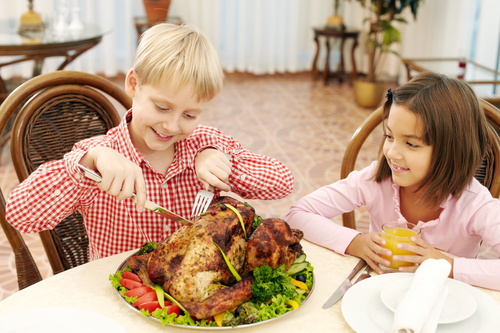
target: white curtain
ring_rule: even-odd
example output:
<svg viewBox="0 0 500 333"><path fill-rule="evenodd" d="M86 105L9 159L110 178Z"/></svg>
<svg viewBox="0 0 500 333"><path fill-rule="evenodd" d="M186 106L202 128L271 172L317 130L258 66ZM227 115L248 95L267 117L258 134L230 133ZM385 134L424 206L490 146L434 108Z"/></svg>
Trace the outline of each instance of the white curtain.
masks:
<svg viewBox="0 0 500 333"><path fill-rule="evenodd" d="M170 15L181 17L183 21L197 25L214 44L218 51L224 69L229 72L237 71L264 74L305 71L310 70L315 51L312 27L324 25L328 17L333 14L333 0L172 0ZM473 55L487 66L496 67L498 59L500 0L426 0L420 7L416 22L407 10L407 25L401 25L403 43L395 48L402 56L411 57L448 56ZM106 33L101 43L74 61L67 69L98 73L112 76L119 72L126 72L131 66L137 41L133 16L144 16L142 0L34 0L34 8L50 26L57 16L58 9L65 5L70 8L80 6L82 20L99 25ZM341 1L341 13L347 26L352 29L363 29L364 13L357 0ZM1 0L0 20L17 20L27 9L27 0ZM2 77L7 78L16 75L29 76L32 68L30 63L1 68ZM400 59L390 55L385 62L384 73L391 78L397 77L402 70ZM364 37L362 33L356 55L357 66L360 71L366 70L366 61L363 51ZM53 71L62 60L49 59L44 64L43 72ZM335 66L338 52L331 52L332 62ZM350 69L350 60L346 57L346 68ZM6 57L0 57L1 63Z"/></svg>
<svg viewBox="0 0 500 333"><path fill-rule="evenodd" d="M169 14L181 17L182 21L195 24L216 46L224 68L227 72L242 71L258 74L270 74L278 72L293 72L310 70L314 48L312 26L322 26L333 11L333 1L314 0L173 0ZM111 76L119 72L126 72L131 66L137 41L136 33L133 21L133 16L145 16L142 0L34 0L34 8L49 25L57 18L58 10L64 5L71 8L76 5L80 7L82 21L98 24L107 33L100 44L77 59L66 69L79 70L94 73L104 73ZM3 9L0 13L0 19L17 20L27 9L27 1L1 0ZM31 70L31 63L2 68L2 77L8 77L18 74L28 77ZM44 66L44 72L54 70L61 61L56 59L48 59Z"/></svg>
<svg viewBox="0 0 500 333"><path fill-rule="evenodd" d="M407 24L398 24L401 32L402 43L394 46L394 50L402 57L411 58L446 57L467 57L493 69L499 66L498 61L500 42L500 1L496 0L426 0L419 7L415 21L408 7L404 13ZM405 81L406 77L400 59L395 55L390 54L386 58L382 73L391 78L400 76L400 81ZM357 2L351 0L346 3L345 17L347 24L356 26L363 14L362 10ZM367 63L361 59L361 71L366 70ZM360 44L362 45L365 36L362 34ZM369 28L365 26L363 30L365 31ZM358 53L358 57L363 55Z"/></svg>

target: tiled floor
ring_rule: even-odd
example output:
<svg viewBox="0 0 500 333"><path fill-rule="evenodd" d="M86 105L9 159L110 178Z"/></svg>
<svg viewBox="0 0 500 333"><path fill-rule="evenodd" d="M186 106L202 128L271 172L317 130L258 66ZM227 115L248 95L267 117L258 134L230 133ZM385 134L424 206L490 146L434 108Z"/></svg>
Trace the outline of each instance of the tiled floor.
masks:
<svg viewBox="0 0 500 333"><path fill-rule="evenodd" d="M354 102L352 89L348 83L339 84L335 81L326 86L320 81L313 80L308 72L294 75L256 76L241 74L231 74L227 76L223 90L208 106L204 113L204 124L216 126L235 138L244 146L253 151L274 157L284 162L293 171L295 178L295 188L292 194L284 199L276 201L249 201L261 216L283 217L292 203L301 197L319 187L339 179L341 159L345 148L353 132L371 111L367 109L359 108ZM11 247L0 229L0 300L17 291L17 283L14 263ZM3 149L0 161L0 186L6 196L18 183L10 161L8 149ZM25 235L25 239L37 261L44 278L52 274L37 236ZM370 136L366 151L361 153L359 167L366 165L375 158L380 136ZM357 217L358 229L367 230L367 212L359 211ZM123 78L119 77L116 82L121 85Z"/></svg>

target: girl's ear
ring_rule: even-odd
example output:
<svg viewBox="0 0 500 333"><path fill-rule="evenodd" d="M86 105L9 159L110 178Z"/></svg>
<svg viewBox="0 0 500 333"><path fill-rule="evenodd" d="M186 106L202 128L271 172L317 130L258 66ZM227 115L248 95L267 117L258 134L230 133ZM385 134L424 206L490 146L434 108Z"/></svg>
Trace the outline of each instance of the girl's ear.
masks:
<svg viewBox="0 0 500 333"><path fill-rule="evenodd" d="M132 69L127 73L125 81L125 91L128 96L132 98L134 98L137 89L138 83L138 82L137 78L133 69Z"/></svg>

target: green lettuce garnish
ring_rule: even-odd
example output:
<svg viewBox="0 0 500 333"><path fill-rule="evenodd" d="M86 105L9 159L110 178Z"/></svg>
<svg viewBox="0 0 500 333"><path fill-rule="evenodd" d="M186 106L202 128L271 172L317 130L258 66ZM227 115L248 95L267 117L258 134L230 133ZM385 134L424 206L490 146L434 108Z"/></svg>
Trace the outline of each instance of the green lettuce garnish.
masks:
<svg viewBox="0 0 500 333"><path fill-rule="evenodd" d="M291 283L290 276L285 273L285 264L277 268L273 269L267 265L263 265L254 269L253 274L255 278L255 282L252 283L251 291L254 299L261 302L266 302L274 297L274 296L281 295L292 298L295 293L296 287Z"/></svg>

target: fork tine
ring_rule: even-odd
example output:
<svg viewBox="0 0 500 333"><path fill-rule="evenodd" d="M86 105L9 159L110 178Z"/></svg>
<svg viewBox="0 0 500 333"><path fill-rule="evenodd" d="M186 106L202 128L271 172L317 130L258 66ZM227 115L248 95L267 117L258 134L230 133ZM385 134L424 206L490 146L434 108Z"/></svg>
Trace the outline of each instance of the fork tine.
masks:
<svg viewBox="0 0 500 333"><path fill-rule="evenodd" d="M198 210L201 198L201 194L199 193L198 193L195 198L195 199L192 211L191 216L192 217L196 216L198 214L196 214Z"/></svg>
<svg viewBox="0 0 500 333"><path fill-rule="evenodd" d="M205 202L202 202L204 203L200 205L200 210L199 214L200 214L206 211L210 205L211 201L212 198L208 197L205 197Z"/></svg>
<svg viewBox="0 0 500 333"><path fill-rule="evenodd" d="M214 194L211 192L201 190L203 191L198 192L197 196L195 198L195 202L193 207L192 214L193 217L199 215L208 209L209 206L213 198Z"/></svg>
<svg viewBox="0 0 500 333"><path fill-rule="evenodd" d="M206 211L210 205L213 199L214 195L213 190L214 192L214 186L210 185L208 190L200 190L197 194L195 198L191 215L191 217L194 217ZM231 161L232 157L229 153L224 155Z"/></svg>

